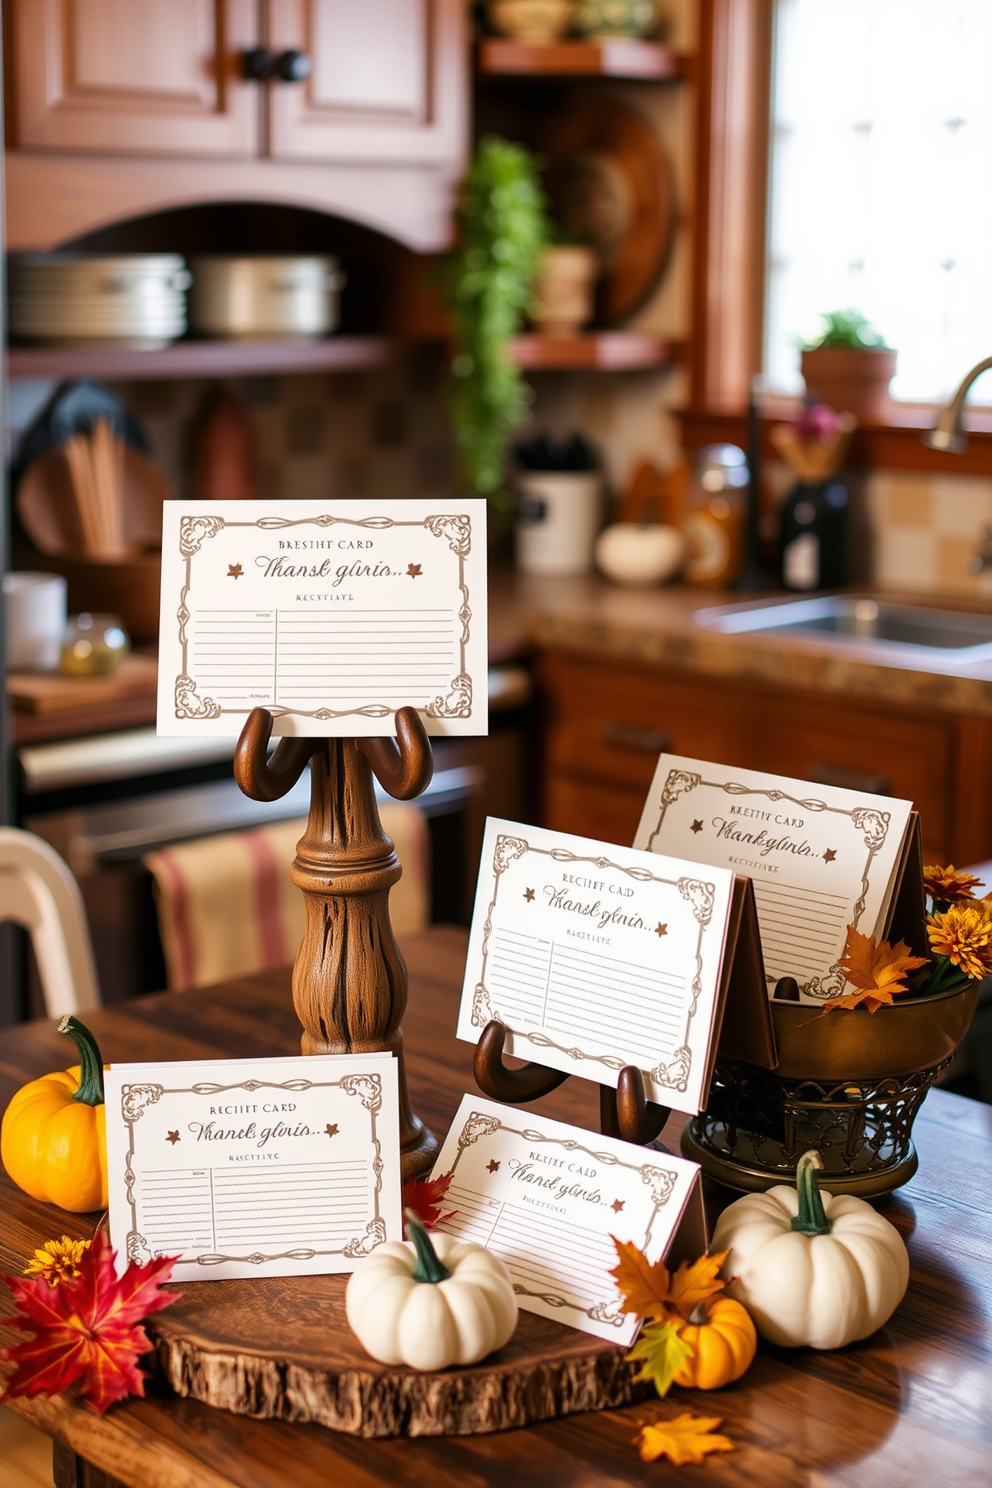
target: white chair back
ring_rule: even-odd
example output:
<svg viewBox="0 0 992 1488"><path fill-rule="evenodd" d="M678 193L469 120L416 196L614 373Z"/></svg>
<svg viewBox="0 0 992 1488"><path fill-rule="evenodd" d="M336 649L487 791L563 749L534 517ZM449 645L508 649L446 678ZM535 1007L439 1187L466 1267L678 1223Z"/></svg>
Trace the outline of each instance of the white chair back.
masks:
<svg viewBox="0 0 992 1488"><path fill-rule="evenodd" d="M0 826L0 921L14 921L30 933L48 1015L54 1018L99 1007L100 998L90 938L79 888L67 864L46 842L29 832Z"/></svg>

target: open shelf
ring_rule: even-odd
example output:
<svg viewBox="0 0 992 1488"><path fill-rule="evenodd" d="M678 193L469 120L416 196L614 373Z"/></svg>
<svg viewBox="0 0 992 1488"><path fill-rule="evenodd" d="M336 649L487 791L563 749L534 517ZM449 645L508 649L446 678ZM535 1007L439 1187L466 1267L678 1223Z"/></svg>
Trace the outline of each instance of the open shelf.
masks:
<svg viewBox="0 0 992 1488"><path fill-rule="evenodd" d="M479 44L476 70L480 76L585 77L640 78L658 80L676 78L686 75L688 59L661 43L631 39L613 38L597 41L562 41L548 44L532 45L506 39L488 39Z"/></svg>
<svg viewBox="0 0 992 1488"><path fill-rule="evenodd" d="M650 333L625 331L594 331L568 336L528 334L517 336L511 344L511 356L516 365L529 371L582 369L589 370L635 370L661 367L679 358L680 348L676 343Z"/></svg>
<svg viewBox="0 0 992 1488"><path fill-rule="evenodd" d="M11 347L7 355L10 378L70 378L90 377L102 380L131 380L310 373L378 367L395 360L403 343L386 335L334 336L318 340L288 340L234 341L180 340L155 350L113 346Z"/></svg>

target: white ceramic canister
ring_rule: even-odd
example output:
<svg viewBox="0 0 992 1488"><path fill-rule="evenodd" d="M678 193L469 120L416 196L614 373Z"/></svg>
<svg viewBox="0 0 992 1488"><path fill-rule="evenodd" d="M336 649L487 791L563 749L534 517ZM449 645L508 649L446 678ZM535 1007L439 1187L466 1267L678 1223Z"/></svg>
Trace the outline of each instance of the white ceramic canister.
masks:
<svg viewBox="0 0 992 1488"><path fill-rule="evenodd" d="M526 472L517 480L518 504L516 534L517 566L521 572L542 575L576 575L591 571L595 538L601 524L602 500L602 479L598 472Z"/></svg>
<svg viewBox="0 0 992 1488"><path fill-rule="evenodd" d="M58 665L61 644L67 626L67 584L65 578L54 574L15 571L3 575L6 662L9 669L17 671L51 671Z"/></svg>

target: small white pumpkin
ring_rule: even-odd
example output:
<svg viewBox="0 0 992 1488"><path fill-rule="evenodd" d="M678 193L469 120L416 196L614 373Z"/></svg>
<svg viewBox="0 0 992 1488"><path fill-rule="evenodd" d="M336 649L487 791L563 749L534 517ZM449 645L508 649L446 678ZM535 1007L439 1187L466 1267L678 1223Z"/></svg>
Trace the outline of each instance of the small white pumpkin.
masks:
<svg viewBox="0 0 992 1488"><path fill-rule="evenodd" d="M801 1157L797 1166L797 1189L781 1186L737 1200L721 1214L711 1243L714 1251L731 1250L726 1269L734 1275L725 1292L746 1306L761 1336L780 1346L834 1349L870 1335L888 1320L906 1292L909 1275L909 1257L899 1232L866 1202L851 1195L820 1195L814 1170L823 1166L818 1154L812 1150Z"/></svg>
<svg viewBox="0 0 992 1488"><path fill-rule="evenodd" d="M353 1273L346 1288L346 1314L349 1325L371 1357L388 1364L402 1364L425 1372L474 1363L505 1344L515 1331L519 1309L505 1262L477 1244L459 1241L441 1232L431 1238L415 1214L406 1211L407 1242L387 1242L376 1249Z"/></svg>

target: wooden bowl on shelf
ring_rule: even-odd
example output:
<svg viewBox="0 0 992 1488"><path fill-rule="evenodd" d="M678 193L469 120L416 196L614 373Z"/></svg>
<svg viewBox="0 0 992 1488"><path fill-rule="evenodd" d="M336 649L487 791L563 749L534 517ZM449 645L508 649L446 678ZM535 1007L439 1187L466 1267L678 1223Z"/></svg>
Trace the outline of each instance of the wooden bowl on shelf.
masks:
<svg viewBox="0 0 992 1488"><path fill-rule="evenodd" d="M18 561L34 570L60 574L66 578L68 586L68 607L71 613L86 611L111 613L118 616L133 641L138 644L156 641L159 629L159 595L161 575L161 553L157 551L137 551L117 560L93 559L77 555L43 553L29 550L25 543L19 548Z"/></svg>

